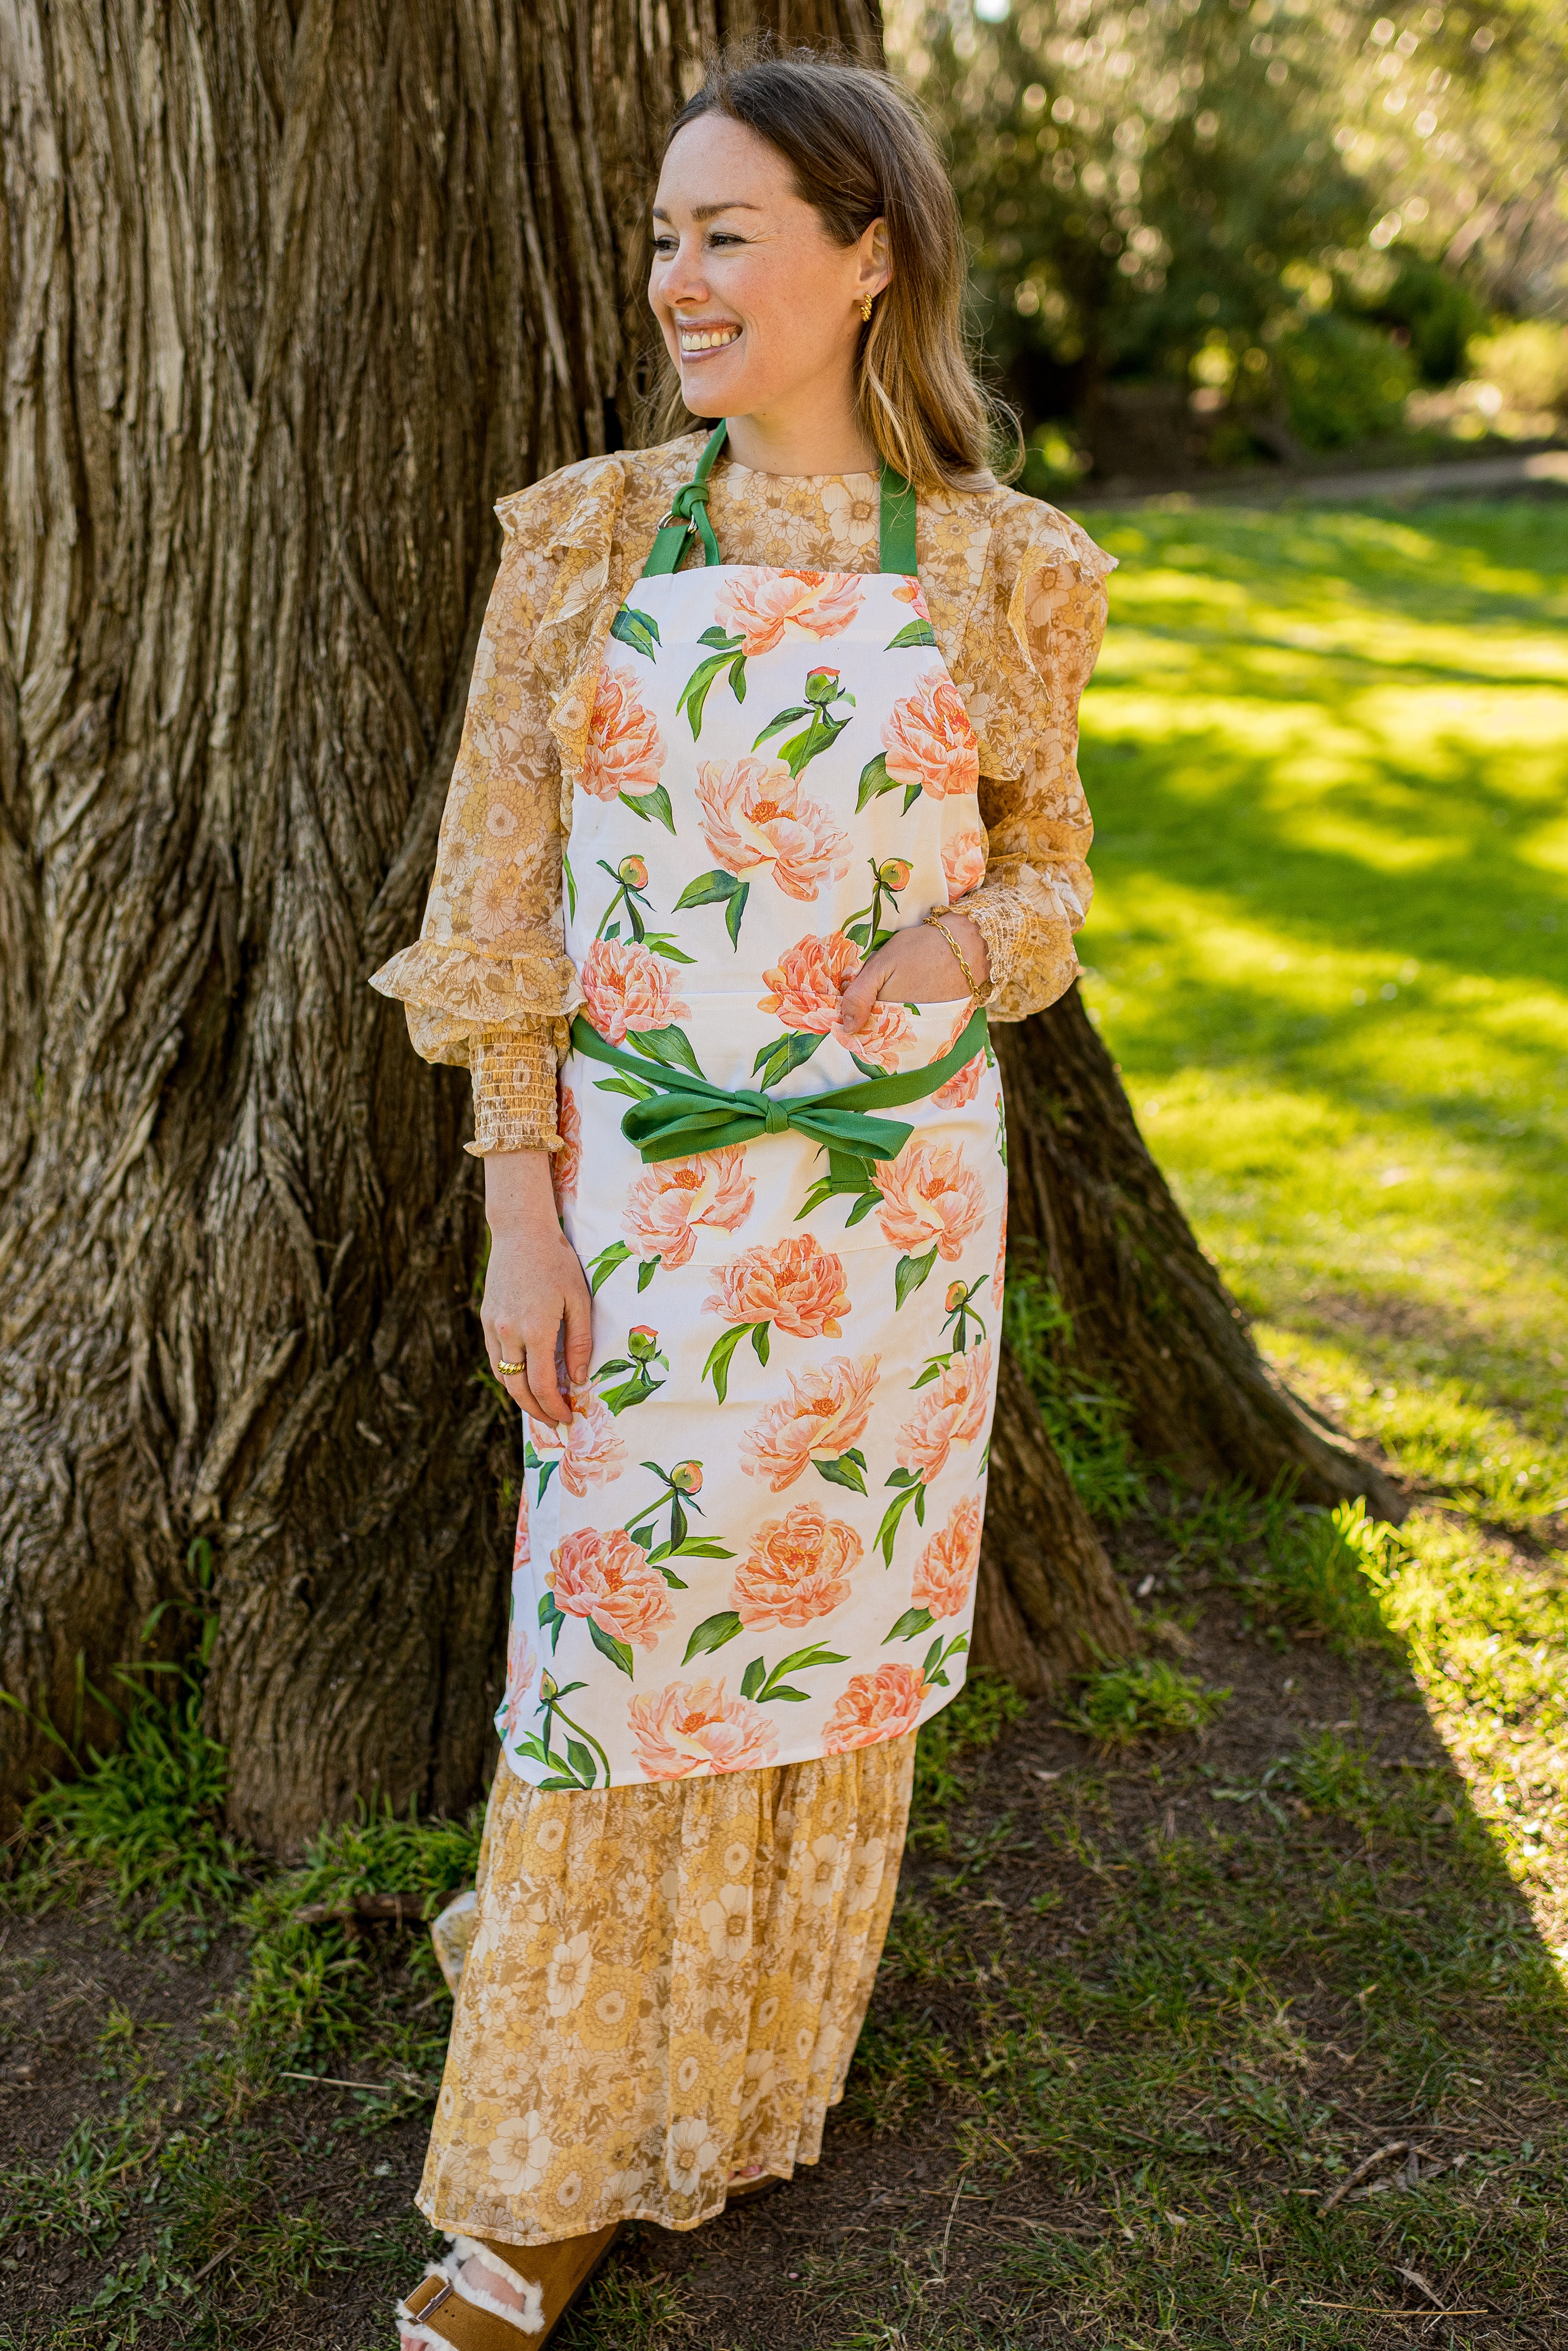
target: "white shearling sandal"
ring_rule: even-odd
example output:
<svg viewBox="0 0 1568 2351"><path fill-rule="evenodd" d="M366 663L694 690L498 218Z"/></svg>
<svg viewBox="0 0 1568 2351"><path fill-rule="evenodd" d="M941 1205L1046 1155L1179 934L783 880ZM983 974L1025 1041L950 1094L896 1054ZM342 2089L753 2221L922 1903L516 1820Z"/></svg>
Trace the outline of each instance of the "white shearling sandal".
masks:
<svg viewBox="0 0 1568 2351"><path fill-rule="evenodd" d="M450 2251L440 2263L428 2264L424 2278L395 2309L403 2351L533 2351L543 2345L620 2233L618 2223L597 2232L537 2247L520 2247L459 2235L449 2239Z"/></svg>

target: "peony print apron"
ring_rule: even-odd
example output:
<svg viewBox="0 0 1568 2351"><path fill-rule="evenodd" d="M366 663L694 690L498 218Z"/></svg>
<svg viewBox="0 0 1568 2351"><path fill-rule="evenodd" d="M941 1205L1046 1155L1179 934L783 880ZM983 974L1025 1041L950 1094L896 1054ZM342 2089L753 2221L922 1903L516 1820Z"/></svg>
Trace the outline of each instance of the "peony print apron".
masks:
<svg viewBox="0 0 1568 2351"><path fill-rule="evenodd" d="M927 1005L883 1001L853 1038L837 1021L841 988L892 931L973 890L985 872L975 737L939 653L915 570L913 496L884 475L881 572L827 574L722 563L702 501L722 425L610 632L563 877L567 947L580 974L586 1007L562 1073L557 1188L564 1226L593 1290L591 1370L565 1430L528 1419L506 1696L497 1721L511 1767L545 1788L594 1788L800 1761L903 1735L939 1709L961 1685L974 1604L1002 1298L1006 1184L1001 1098L994 1059L967 996ZM806 1096L872 1104L840 1121L847 1148L806 1113ZM735 1127L695 1117L716 1094L750 1106ZM877 1081L903 1083L892 1132L877 1124ZM685 1129L741 1138L684 1152ZM664 1121L654 1157L627 1135ZM690 535L709 559L675 570Z"/></svg>

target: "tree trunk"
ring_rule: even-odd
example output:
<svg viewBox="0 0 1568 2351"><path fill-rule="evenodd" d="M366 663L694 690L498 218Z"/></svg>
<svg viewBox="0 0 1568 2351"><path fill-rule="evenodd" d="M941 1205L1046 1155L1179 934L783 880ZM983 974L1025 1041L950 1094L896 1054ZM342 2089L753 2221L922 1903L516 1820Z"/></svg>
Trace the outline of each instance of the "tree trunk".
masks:
<svg viewBox="0 0 1568 2351"><path fill-rule="evenodd" d="M988 1498L971 1647L972 1661L1007 1677L1026 1696L1040 1695L1103 1659L1127 1656L1138 1639L1132 1607L1041 1422L1038 1407L1013 1352L1004 1344L1000 1352L997 1405L991 1442Z"/></svg>
<svg viewBox="0 0 1568 2351"><path fill-rule="evenodd" d="M227 0L221 9L141 9L121 0L15 0L0 13L0 1684L32 1712L0 1711L0 1773L13 1797L56 1755L42 1723L76 1739L111 1728L89 1691L186 1580L192 1541L211 1539L221 1628L208 1683L214 1729L231 1746L234 1825L264 1845L288 1847L363 1792L453 1806L478 1786L500 1642L514 1456L484 1386L471 1290L482 1234L477 1168L462 1152L466 1080L422 1067L366 974L417 926L498 535L488 510L497 495L622 438L649 381L643 222L664 129L716 37L768 26L874 54L875 19L862 0L792 8L629 0Z"/></svg>
<svg viewBox="0 0 1568 2351"><path fill-rule="evenodd" d="M1114 1067L1074 987L1047 1012L995 1030L1007 1098L1009 1155L1009 1246L1034 1251L1072 1320L1074 1362L1126 1400L1133 1437L1142 1452L1187 1483L1204 1485L1236 1477L1262 1490L1288 1479L1301 1499L1327 1504L1363 1495L1375 1514L1397 1520L1406 1506L1387 1478L1283 1384L1257 1352L1241 1312L1205 1255L1144 1143Z"/></svg>

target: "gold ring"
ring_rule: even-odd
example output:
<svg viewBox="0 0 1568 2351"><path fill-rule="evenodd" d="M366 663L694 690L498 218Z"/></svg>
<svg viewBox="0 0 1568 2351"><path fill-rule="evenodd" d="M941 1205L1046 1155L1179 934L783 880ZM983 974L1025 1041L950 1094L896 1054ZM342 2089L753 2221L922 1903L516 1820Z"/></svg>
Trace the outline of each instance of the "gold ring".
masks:
<svg viewBox="0 0 1568 2351"><path fill-rule="evenodd" d="M504 1377L522 1376L526 1372L526 1362L510 1363L498 1359L496 1367L498 1374Z"/></svg>

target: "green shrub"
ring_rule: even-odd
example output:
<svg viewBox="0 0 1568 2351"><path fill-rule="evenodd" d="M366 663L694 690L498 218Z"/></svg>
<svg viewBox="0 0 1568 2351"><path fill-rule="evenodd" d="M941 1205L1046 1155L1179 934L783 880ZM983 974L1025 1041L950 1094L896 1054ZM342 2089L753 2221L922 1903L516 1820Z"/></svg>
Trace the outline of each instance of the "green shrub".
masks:
<svg viewBox="0 0 1568 2351"><path fill-rule="evenodd" d="M1436 262L1416 252L1395 246L1386 258L1398 266L1391 283L1372 299L1352 300L1351 307L1368 322L1385 328L1403 328L1408 336L1410 353L1423 382L1435 387L1449 383L1467 371L1466 344L1486 326L1486 314L1471 289Z"/></svg>
<svg viewBox="0 0 1568 2351"><path fill-rule="evenodd" d="M75 1780L57 1781L32 1799L22 1816L22 1858L12 1897L41 1910L91 1872L105 1874L122 1909L140 1910L140 1935L177 1918L201 1928L229 1916L245 1889L252 1855L225 1831L226 1752L203 1728L203 1691L197 1673L182 1669L173 1698L132 1687L125 1714L123 1743L105 1755L89 1747L86 1765Z"/></svg>
<svg viewBox="0 0 1568 2351"><path fill-rule="evenodd" d="M1208 1726L1230 1694L1228 1687L1208 1688L1163 1660L1138 1659L1103 1669L1088 1679L1062 1720L1087 1737L1103 1752L1145 1740L1198 1732Z"/></svg>
<svg viewBox="0 0 1568 2351"><path fill-rule="evenodd" d="M1008 1269L1003 1329L1039 1405L1042 1419L1075 1489L1092 1517L1116 1525L1145 1503L1146 1488L1125 1426L1126 1407L1113 1391L1085 1377L1071 1365L1072 1322L1053 1284L1034 1268L1014 1257Z"/></svg>
<svg viewBox="0 0 1568 2351"><path fill-rule="evenodd" d="M1469 348L1469 362L1472 374L1498 387L1509 410L1528 413L1568 413L1568 329L1541 320L1519 322L1490 336L1473 338Z"/></svg>
<svg viewBox="0 0 1568 2351"><path fill-rule="evenodd" d="M1369 1519L1361 1498L1326 1511L1314 1508L1296 1509L1272 1517L1264 1534L1267 1566L1258 1595L1290 1630L1323 1635L1344 1654L1390 1638L1377 1596L1386 1579L1393 1529Z"/></svg>
<svg viewBox="0 0 1568 2351"><path fill-rule="evenodd" d="M1009 1683L989 1672L972 1672L954 1699L922 1728L917 1736L913 1803L915 1811L946 1805L964 1792L964 1782L950 1767L962 1756L991 1747L1008 1726L1027 1712L1026 1703Z"/></svg>
<svg viewBox="0 0 1568 2351"><path fill-rule="evenodd" d="M1416 383L1416 369L1408 352L1398 348L1385 333L1329 310L1300 318L1280 339L1274 349L1274 367L1284 392L1293 431L1309 448L1323 450L1345 446L1399 430L1406 399Z"/></svg>

